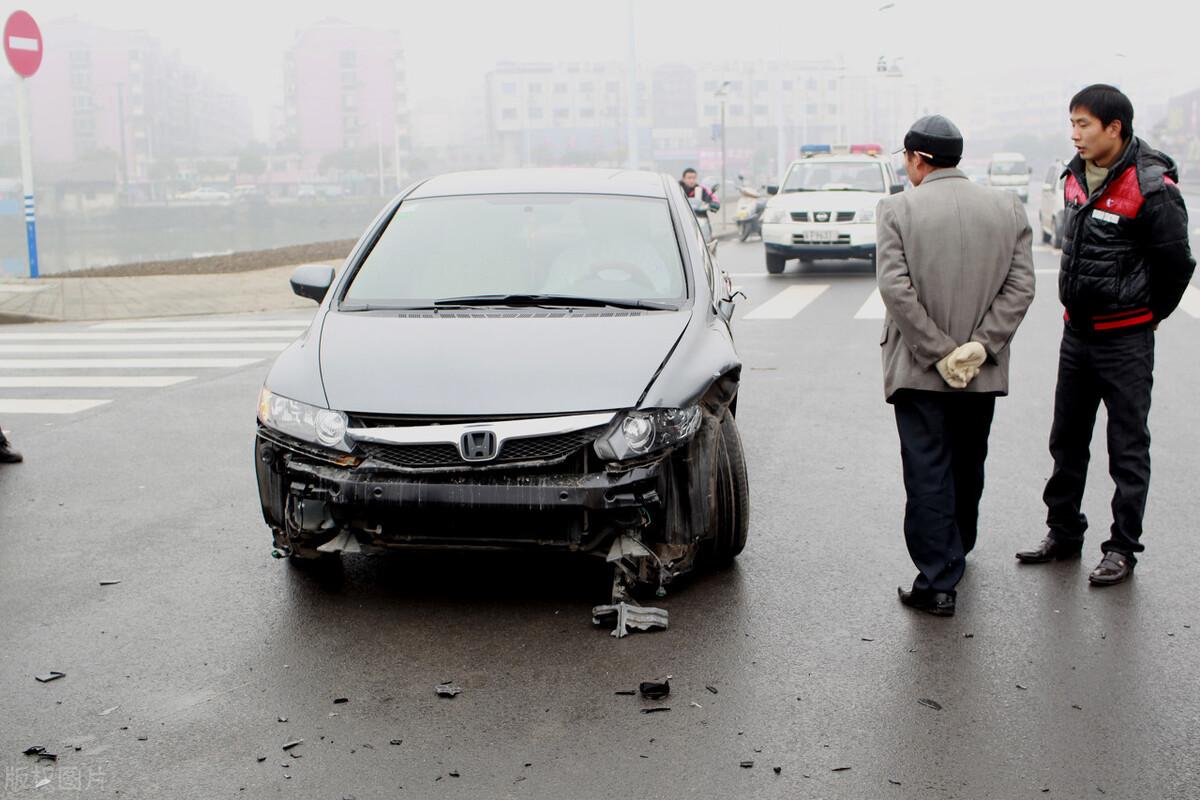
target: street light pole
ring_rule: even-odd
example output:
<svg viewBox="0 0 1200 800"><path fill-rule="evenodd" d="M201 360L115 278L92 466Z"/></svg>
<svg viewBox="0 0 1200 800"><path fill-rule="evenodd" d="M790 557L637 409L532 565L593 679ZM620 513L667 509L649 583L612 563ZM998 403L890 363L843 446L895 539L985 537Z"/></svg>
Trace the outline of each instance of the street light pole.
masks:
<svg viewBox="0 0 1200 800"><path fill-rule="evenodd" d="M31 138L27 78L22 76L17 80L17 106L19 122L20 157L21 165L24 212L26 225L29 271L30 278L39 278L39 269L33 184Z"/></svg>
<svg viewBox="0 0 1200 800"><path fill-rule="evenodd" d="M725 192L726 188L726 99L724 95L721 98L721 177L720 191ZM723 229L726 224L726 204L722 204L721 209L721 223Z"/></svg>

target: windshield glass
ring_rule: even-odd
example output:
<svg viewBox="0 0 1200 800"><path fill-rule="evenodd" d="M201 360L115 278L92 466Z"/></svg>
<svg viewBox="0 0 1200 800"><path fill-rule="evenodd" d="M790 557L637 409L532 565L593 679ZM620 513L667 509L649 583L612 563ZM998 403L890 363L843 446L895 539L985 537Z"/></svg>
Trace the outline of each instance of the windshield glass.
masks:
<svg viewBox="0 0 1200 800"><path fill-rule="evenodd" d="M601 299L670 301L682 298L686 288L682 262L666 200L621 196L554 194L461 196L404 201L359 269L343 300L348 305L418 305L446 299L486 295L547 294Z"/></svg>
<svg viewBox="0 0 1200 800"><path fill-rule="evenodd" d="M887 192L880 164L866 162L833 162L821 160L805 162L794 165L788 175L781 192L814 191L848 191Z"/></svg>
<svg viewBox="0 0 1200 800"><path fill-rule="evenodd" d="M1027 167L1025 161L997 161L991 163L990 172L994 175L1023 175L1027 174Z"/></svg>

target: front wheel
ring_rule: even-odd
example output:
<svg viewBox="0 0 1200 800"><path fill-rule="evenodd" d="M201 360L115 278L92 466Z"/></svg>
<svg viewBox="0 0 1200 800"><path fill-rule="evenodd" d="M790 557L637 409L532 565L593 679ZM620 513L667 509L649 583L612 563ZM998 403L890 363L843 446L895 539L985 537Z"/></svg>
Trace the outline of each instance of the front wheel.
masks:
<svg viewBox="0 0 1200 800"><path fill-rule="evenodd" d="M739 432L733 415L727 412L720 425L720 438L717 445L716 508L716 528L712 549L715 562L720 566L728 566L743 550L748 540L749 524L749 494L747 469Z"/></svg>
<svg viewBox="0 0 1200 800"><path fill-rule="evenodd" d="M781 274L784 270L786 263L786 259L783 255L769 252L766 252L766 266L768 274Z"/></svg>

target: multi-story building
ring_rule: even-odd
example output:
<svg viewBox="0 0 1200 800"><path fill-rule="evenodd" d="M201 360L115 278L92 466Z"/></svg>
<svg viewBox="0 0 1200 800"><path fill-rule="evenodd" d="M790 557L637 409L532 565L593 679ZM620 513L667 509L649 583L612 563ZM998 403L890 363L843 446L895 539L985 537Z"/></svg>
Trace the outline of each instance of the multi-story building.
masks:
<svg viewBox="0 0 1200 800"><path fill-rule="evenodd" d="M147 184L158 166L179 157L229 153L247 145L251 138L250 114L246 101L204 74L182 62L155 38L142 31L114 31L74 19L49 22L44 28L45 40L54 43L37 74L29 80L35 162L58 165L101 161L114 163L127 191Z"/></svg>
<svg viewBox="0 0 1200 800"><path fill-rule="evenodd" d="M406 174L405 161L411 149L408 88L404 52L398 33L328 19L298 32L295 41L285 56L283 141L277 144L308 156L382 149L391 175Z"/></svg>

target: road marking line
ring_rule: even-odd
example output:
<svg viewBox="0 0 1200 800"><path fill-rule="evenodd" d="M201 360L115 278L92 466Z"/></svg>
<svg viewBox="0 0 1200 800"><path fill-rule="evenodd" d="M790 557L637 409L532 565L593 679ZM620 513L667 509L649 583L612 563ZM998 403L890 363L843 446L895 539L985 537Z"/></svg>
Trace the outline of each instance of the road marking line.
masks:
<svg viewBox="0 0 1200 800"><path fill-rule="evenodd" d="M188 322L174 321L105 322L92 325L92 330L143 330L208 329L265 328L307 328L311 321L296 319L225 321L201 320Z"/></svg>
<svg viewBox="0 0 1200 800"><path fill-rule="evenodd" d="M0 342L17 341L47 342L54 341L129 341L174 340L255 339L285 340L289 342L296 338L297 333L289 330L240 330L182 331L91 332L47 332L25 333L0 333Z"/></svg>
<svg viewBox="0 0 1200 800"><path fill-rule="evenodd" d="M1200 318L1200 290L1190 284L1186 289L1179 306L1184 312L1195 318Z"/></svg>
<svg viewBox="0 0 1200 800"><path fill-rule="evenodd" d="M794 317L814 300L828 289L829 285L822 284L791 285L745 315L744 319L789 319Z"/></svg>
<svg viewBox="0 0 1200 800"><path fill-rule="evenodd" d="M1055 248L1045 245L1033 245L1032 248L1033 252L1040 252L1044 253L1048 252L1050 253L1057 252Z"/></svg>
<svg viewBox="0 0 1200 800"><path fill-rule="evenodd" d="M162 388L193 380L195 376L37 376L33 377L21 376L0 376L0 388Z"/></svg>
<svg viewBox="0 0 1200 800"><path fill-rule="evenodd" d="M855 315L855 319L884 319L886 315L886 307L883 302L879 289L876 287Z"/></svg>
<svg viewBox="0 0 1200 800"><path fill-rule="evenodd" d="M1060 270L1056 268L1052 269L1047 268L1045 269L1036 269L1035 272L1036 274L1057 275Z"/></svg>
<svg viewBox="0 0 1200 800"><path fill-rule="evenodd" d="M106 399L10 399L0 398L0 414L8 415L19 414L73 414L88 410L112 402Z"/></svg>
<svg viewBox="0 0 1200 800"><path fill-rule="evenodd" d="M0 353L15 354L58 354L166 352L253 352L274 353L283 350L287 343L213 343L185 343L95 344L0 344Z"/></svg>
<svg viewBox="0 0 1200 800"><path fill-rule="evenodd" d="M0 369L17 370L92 369L167 369L190 368L235 368L247 366L260 362L263 358L143 358L119 359L91 358L93 359L0 359Z"/></svg>

